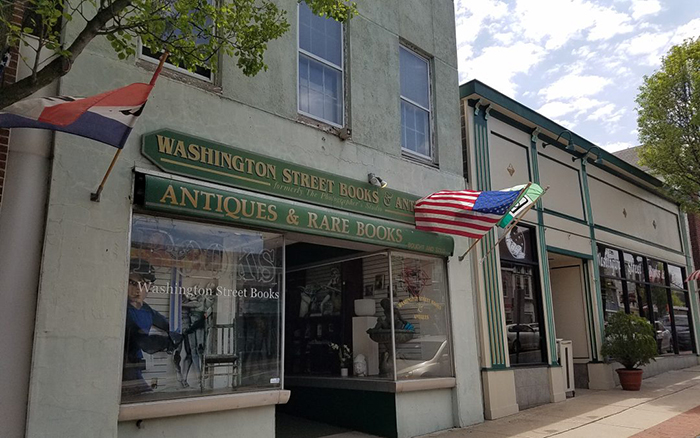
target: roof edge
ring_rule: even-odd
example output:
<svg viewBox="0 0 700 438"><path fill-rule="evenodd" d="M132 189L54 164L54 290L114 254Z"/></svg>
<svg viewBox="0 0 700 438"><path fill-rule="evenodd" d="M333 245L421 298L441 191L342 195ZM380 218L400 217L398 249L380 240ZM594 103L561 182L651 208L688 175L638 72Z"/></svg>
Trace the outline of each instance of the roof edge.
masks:
<svg viewBox="0 0 700 438"><path fill-rule="evenodd" d="M476 79L473 79L459 86L461 100L472 95L477 95L492 102L525 119L535 125L554 133L563 131L568 129L517 101L492 88ZM575 133L570 131L575 144L586 149L597 147L601 153L601 158L605 161L621 169L639 179L655 187L663 187L663 182L646 172L634 166L606 151L599 146ZM566 151L574 155L570 151Z"/></svg>

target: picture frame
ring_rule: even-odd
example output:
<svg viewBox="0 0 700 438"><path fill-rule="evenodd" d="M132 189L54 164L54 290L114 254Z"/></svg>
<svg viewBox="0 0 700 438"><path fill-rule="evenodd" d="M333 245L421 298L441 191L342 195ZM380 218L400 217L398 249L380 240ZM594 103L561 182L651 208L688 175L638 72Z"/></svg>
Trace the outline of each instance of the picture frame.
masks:
<svg viewBox="0 0 700 438"><path fill-rule="evenodd" d="M376 276L375 274L374 285L374 290L379 290L384 289L385 281L385 275L383 274L377 274Z"/></svg>
<svg viewBox="0 0 700 438"><path fill-rule="evenodd" d="M373 295L374 289L374 285L370 284L369 285L365 285L364 290L364 297L372 297Z"/></svg>

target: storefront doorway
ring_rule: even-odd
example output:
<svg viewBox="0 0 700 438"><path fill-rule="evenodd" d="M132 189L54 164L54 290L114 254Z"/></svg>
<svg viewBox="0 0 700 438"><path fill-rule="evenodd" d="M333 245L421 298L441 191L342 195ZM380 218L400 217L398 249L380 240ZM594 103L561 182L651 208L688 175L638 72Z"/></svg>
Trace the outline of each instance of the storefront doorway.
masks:
<svg viewBox="0 0 700 438"><path fill-rule="evenodd" d="M325 436L349 430L390 437L397 435L397 381L453 375L448 333L446 273L444 259L397 252L369 245L305 236L292 236L287 239L284 317L285 356L284 363L284 387L292 392L289 403L277 406L277 437Z"/></svg>
<svg viewBox="0 0 700 438"><path fill-rule="evenodd" d="M586 284L587 261L583 259L552 252L548 252L553 306L557 339L558 338L572 341L575 374L585 373L587 363L590 359L590 345L588 335L587 315L585 294ZM585 375L573 380L579 383L576 387L584 387L582 380L586 380Z"/></svg>

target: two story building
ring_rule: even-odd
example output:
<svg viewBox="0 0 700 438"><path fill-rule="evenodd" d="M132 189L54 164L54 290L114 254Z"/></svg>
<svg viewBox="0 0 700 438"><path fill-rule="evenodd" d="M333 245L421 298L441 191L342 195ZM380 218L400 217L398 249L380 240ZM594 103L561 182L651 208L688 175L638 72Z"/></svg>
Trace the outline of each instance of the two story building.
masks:
<svg viewBox="0 0 700 438"><path fill-rule="evenodd" d="M251 78L243 75L230 57L222 56L217 71L188 72L167 64L97 203L90 199L116 151L104 145L68 134L14 129L11 135L0 222L1 255L0 269L3 309L2 361L0 421L6 436L136 437L145 436L271 437L301 418L381 435L406 437L483 421L472 272L453 256L466 250L467 240L418 231L413 226L413 205L418 198L442 189L464 189L460 135L454 7L451 1L357 2L359 14L345 25L313 15L305 3L283 0L292 29L270 45L264 57L270 69ZM44 95L93 95L135 82L149 82L158 58L139 46L137 59L120 60L105 40L97 39L83 52L69 74L40 92ZM67 23L66 39L76 35L81 20Z"/></svg>

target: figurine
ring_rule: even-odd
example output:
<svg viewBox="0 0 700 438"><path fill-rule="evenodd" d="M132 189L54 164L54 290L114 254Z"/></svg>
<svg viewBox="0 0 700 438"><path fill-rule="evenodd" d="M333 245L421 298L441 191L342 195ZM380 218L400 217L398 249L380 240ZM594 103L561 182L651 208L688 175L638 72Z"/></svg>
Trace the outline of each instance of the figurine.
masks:
<svg viewBox="0 0 700 438"><path fill-rule="evenodd" d="M353 362L353 375L357 377L365 377L367 374L367 362L363 354L358 354L355 358Z"/></svg>

